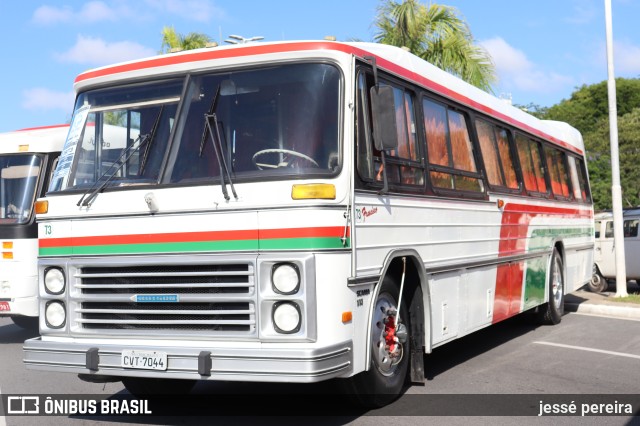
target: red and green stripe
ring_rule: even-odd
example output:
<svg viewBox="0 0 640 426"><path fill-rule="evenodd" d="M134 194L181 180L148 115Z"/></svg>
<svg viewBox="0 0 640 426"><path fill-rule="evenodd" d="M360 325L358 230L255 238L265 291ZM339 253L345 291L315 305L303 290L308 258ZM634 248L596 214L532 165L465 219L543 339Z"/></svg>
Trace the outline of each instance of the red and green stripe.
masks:
<svg viewBox="0 0 640 426"><path fill-rule="evenodd" d="M187 252L255 251L264 250L301 250L340 249L345 248L342 241L345 230L342 226L328 227L290 228L189 232L150 234L135 234L39 239L39 256L101 255L112 254L180 253ZM348 227L346 247L350 247L350 237Z"/></svg>
<svg viewBox="0 0 640 426"><path fill-rule="evenodd" d="M589 235L594 231L588 227L549 229L534 230L528 242L529 228L533 219L539 217L546 217L556 219L593 219L593 212L589 209L536 206L510 203L506 205L503 212L500 232L499 255L501 257L524 254L537 249L548 248L554 238L583 237ZM543 257L502 264L498 266L497 273L492 323L496 323L544 302L546 286L546 261ZM521 300L524 292L524 306ZM523 283L526 271L526 278Z"/></svg>

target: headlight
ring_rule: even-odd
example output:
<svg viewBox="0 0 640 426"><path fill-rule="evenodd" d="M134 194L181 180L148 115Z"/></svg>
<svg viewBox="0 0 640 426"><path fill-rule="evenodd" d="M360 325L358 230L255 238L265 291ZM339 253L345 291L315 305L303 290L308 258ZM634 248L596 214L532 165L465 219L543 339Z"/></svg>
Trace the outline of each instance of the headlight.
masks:
<svg viewBox="0 0 640 426"><path fill-rule="evenodd" d="M274 291L280 294L287 295L293 294L298 291L300 284L300 276L299 271L296 265L289 263L281 263L273 266L271 279Z"/></svg>
<svg viewBox="0 0 640 426"><path fill-rule="evenodd" d="M280 302L273 305L273 320L276 331L280 333L287 334L295 333L300 329L301 323L301 317L300 310L297 304L288 302Z"/></svg>
<svg viewBox="0 0 640 426"><path fill-rule="evenodd" d="M45 317L46 325L50 328L61 328L64 326L66 319L66 311L64 306L62 302L56 301L52 301L46 304L45 311Z"/></svg>
<svg viewBox="0 0 640 426"><path fill-rule="evenodd" d="M44 277L44 283L45 289L47 293L56 295L60 294L64 291L65 287L65 278L63 273L61 269L55 268L50 268L45 270Z"/></svg>

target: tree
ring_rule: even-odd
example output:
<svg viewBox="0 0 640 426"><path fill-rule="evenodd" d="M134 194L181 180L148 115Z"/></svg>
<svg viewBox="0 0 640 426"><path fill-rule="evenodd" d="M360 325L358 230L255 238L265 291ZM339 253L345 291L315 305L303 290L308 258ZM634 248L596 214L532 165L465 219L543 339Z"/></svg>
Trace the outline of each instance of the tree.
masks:
<svg viewBox="0 0 640 426"><path fill-rule="evenodd" d="M424 5L415 0L404 0L399 3L392 0L384 0L379 7L374 25L379 29L374 38L376 42L407 48L416 55L438 67L461 78L469 83L493 94L492 85L496 80L495 68L490 55L480 46L474 44L474 39L466 22L458 16L455 8L437 4Z"/></svg>
<svg viewBox="0 0 640 426"><path fill-rule="evenodd" d="M193 32L189 33L185 36L176 32L174 26L170 27L164 26L162 32L162 40L161 53L167 53L174 49L189 50L206 47L207 43L212 41L210 37L202 33Z"/></svg>
<svg viewBox="0 0 640 426"><path fill-rule="evenodd" d="M588 86L584 85L574 91L570 98L548 108L539 118L562 121L569 123L581 132L584 140L587 156L590 181L595 208L599 210L611 209L612 204L611 195L610 132L609 126L608 97L607 81ZM618 133L621 185L623 194L623 205L628 206L640 205L640 134L640 79L631 79L617 78L616 83L616 90L618 121Z"/></svg>

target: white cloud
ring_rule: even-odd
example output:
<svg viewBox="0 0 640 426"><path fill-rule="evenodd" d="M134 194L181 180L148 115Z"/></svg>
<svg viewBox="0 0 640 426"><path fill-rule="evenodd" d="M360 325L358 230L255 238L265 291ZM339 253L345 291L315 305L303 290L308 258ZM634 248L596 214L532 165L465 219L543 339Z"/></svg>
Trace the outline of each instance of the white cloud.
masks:
<svg viewBox="0 0 640 426"><path fill-rule="evenodd" d="M599 18L602 12L597 9L593 3L585 3L584 0L578 0L580 1L575 1L572 10L572 15L565 18L565 22L576 25L582 25L592 23L594 20Z"/></svg>
<svg viewBox="0 0 640 426"><path fill-rule="evenodd" d="M202 22L208 22L214 19L220 19L226 16L224 10L218 7L210 0L146 0L145 3L154 9L176 15L186 19Z"/></svg>
<svg viewBox="0 0 640 426"><path fill-rule="evenodd" d="M525 72L533 68L533 64L528 60L523 52L512 47L506 41L499 37L491 39L480 42L480 43L491 55L499 73L514 74L525 71Z"/></svg>
<svg viewBox="0 0 640 426"><path fill-rule="evenodd" d="M35 10L32 21L39 24L74 23L92 23L102 21L114 21L119 18L132 15L128 7L123 4L113 7L102 1L95 0L85 3L77 12L68 6L63 6L58 8L50 6L42 6Z"/></svg>
<svg viewBox="0 0 640 426"><path fill-rule="evenodd" d="M101 1L92 1L83 5L82 9L78 13L77 18L83 22L93 22L109 20L109 21L113 21L117 19L119 14L117 10L112 8Z"/></svg>
<svg viewBox="0 0 640 426"><path fill-rule="evenodd" d="M626 41L616 41L613 48L614 58L614 67L615 71L625 74L636 74L640 73L640 46L638 46Z"/></svg>
<svg viewBox="0 0 640 426"><path fill-rule="evenodd" d="M75 45L65 52L54 55L59 61L98 66L137 59L158 54L154 49L149 48L134 42L128 41L114 42L110 43L98 38L79 35Z"/></svg>
<svg viewBox="0 0 640 426"><path fill-rule="evenodd" d="M68 6L41 6L36 9L31 20L37 24L48 25L64 23L84 24L102 21L114 21L125 18L131 18L140 19L140 17L148 15L150 11L166 13L190 20L202 22L209 22L213 19L225 18L225 11L218 7L210 0L147 0L143 3L128 2L120 0L105 1L94 0L86 3L79 9L74 9Z"/></svg>
<svg viewBox="0 0 640 426"><path fill-rule="evenodd" d="M70 111L72 107L75 95L73 91L65 92L54 91L46 88L33 88L23 91L22 107L28 110L65 110Z"/></svg>
<svg viewBox="0 0 640 426"><path fill-rule="evenodd" d="M44 5L37 8L32 17L33 22L40 24L53 24L61 22L68 22L72 20L74 12L70 7L66 6L59 8Z"/></svg>
<svg viewBox="0 0 640 426"><path fill-rule="evenodd" d="M508 44L505 40L499 37L498 37L479 42L489 53L493 59L498 76L501 89L507 91L516 90L534 93L550 93L567 87L571 87L574 83L573 78L552 72L546 71L528 59L525 53Z"/></svg>

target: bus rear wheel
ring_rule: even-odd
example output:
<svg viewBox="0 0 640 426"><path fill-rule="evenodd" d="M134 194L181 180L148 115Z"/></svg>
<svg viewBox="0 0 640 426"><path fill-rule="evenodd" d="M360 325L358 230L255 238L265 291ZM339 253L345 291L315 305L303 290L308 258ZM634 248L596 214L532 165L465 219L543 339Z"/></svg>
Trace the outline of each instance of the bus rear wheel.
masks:
<svg viewBox="0 0 640 426"><path fill-rule="evenodd" d="M547 289L548 293L548 302L541 306L538 313L540 322L544 324L554 325L560 323L564 312L564 273L562 257L557 249L554 249L552 256L549 275L549 280Z"/></svg>
<svg viewBox="0 0 640 426"><path fill-rule="evenodd" d="M406 330L410 329L408 322L408 310L403 302L400 311L400 323L396 329L395 324L397 316L399 292L399 288L391 277L385 277L383 281L375 303L372 320L370 341L369 342L371 355L369 369L355 376L348 380L349 390L359 404L368 407L381 407L390 403L399 396L404 386L407 375L410 354L408 338L406 338ZM396 330L400 330L399 336L396 335ZM398 337L397 341L393 337Z"/></svg>

